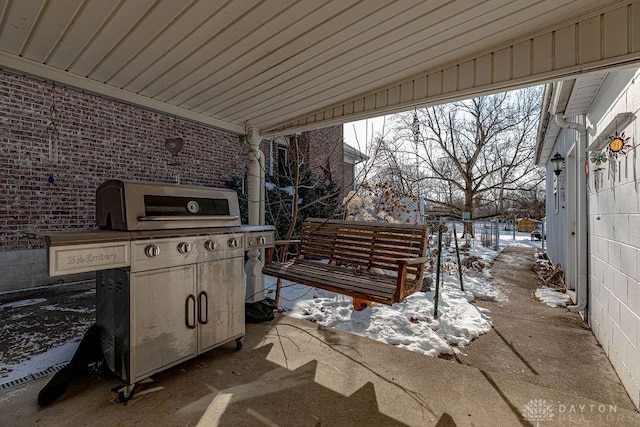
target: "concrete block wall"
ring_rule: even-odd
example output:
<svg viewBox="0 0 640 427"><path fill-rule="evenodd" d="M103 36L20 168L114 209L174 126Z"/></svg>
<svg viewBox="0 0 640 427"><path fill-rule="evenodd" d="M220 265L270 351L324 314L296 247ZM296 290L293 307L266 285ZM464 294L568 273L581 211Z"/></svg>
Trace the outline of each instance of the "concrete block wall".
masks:
<svg viewBox="0 0 640 427"><path fill-rule="evenodd" d="M589 177L589 214L590 286L589 319L593 332L607 354L635 405L640 408L640 149L638 145L640 141L640 71L627 71L607 80L602 96L597 97L591 110L598 113L588 117L596 128L603 129L619 112L632 112L636 118L630 125L617 131L624 132L634 146L632 150L603 166L603 170L597 173L592 165Z"/></svg>
<svg viewBox="0 0 640 427"><path fill-rule="evenodd" d="M54 89L52 84L0 70L0 171L0 291L57 282L60 278L50 278L46 275L44 240L27 237L20 233L71 230L86 230L95 228L95 190L104 180L113 178L172 183L205 186L221 186L232 176L236 176L244 169L246 148L239 136L219 129L171 117L163 114L59 86ZM47 127L50 123L50 109L55 98L59 136L57 159L51 155ZM164 146L165 138L184 138L185 146L174 160ZM170 165L175 160L179 162L178 166ZM51 175L53 184L48 181Z"/></svg>
<svg viewBox="0 0 640 427"><path fill-rule="evenodd" d="M0 288L1 291L37 286L49 282L46 266L46 251L43 249L25 250L8 251L0 252L0 276L5 286Z"/></svg>
<svg viewBox="0 0 640 427"><path fill-rule="evenodd" d="M47 258L46 249L22 249L24 250L6 251L0 251L0 292L4 292L64 282L91 280L95 278L95 273L91 272L60 277L49 277L46 262Z"/></svg>

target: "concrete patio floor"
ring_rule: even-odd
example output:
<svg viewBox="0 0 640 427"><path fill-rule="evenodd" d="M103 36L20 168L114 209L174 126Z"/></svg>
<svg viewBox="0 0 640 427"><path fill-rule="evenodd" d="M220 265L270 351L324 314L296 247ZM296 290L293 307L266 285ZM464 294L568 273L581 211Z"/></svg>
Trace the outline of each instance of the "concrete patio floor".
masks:
<svg viewBox="0 0 640 427"><path fill-rule="evenodd" d="M492 268L496 282L508 292L509 303L478 302L492 310L495 329L475 341L452 360L433 358L311 323L282 316L271 322L247 326L244 349L235 352L233 345L224 346L154 376L154 382L146 385L127 405L114 403L110 389L121 384L117 378L92 376L74 381L63 397L49 407L37 408L37 394L50 378L44 378L0 391L0 425L15 426L145 425L164 426L212 425L232 426L357 426L361 425L462 426L573 425L640 425L640 418L601 349L578 316L563 309L553 309L533 300L530 291L539 284L535 276L514 281L533 261L531 249L507 248ZM163 389L146 394L156 386ZM530 415L526 420L522 415L523 411ZM533 408L543 409L534 415Z"/></svg>

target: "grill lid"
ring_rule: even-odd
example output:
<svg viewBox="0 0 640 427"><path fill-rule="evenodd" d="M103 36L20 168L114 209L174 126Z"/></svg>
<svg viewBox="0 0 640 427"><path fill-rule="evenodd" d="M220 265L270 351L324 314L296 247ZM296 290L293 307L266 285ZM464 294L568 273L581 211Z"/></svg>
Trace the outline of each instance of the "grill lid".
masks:
<svg viewBox="0 0 640 427"><path fill-rule="evenodd" d="M117 180L108 180L98 187L96 194L96 219L98 227L102 229L127 231L138 230L150 230L180 228L227 227L241 225L237 194L234 190L225 189Z"/></svg>

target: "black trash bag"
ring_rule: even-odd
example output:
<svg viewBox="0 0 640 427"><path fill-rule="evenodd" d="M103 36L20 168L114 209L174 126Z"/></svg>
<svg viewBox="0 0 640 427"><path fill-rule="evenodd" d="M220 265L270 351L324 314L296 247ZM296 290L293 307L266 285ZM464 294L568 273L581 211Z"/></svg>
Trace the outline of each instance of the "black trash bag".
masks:
<svg viewBox="0 0 640 427"><path fill-rule="evenodd" d="M100 329L97 325L93 324L85 334L69 364L56 373L39 393L38 398L38 405L42 406L51 404L61 396L62 396L73 379L90 372L90 366L103 366L104 358L100 344Z"/></svg>
<svg viewBox="0 0 640 427"><path fill-rule="evenodd" d="M264 299L256 302L249 303L245 303L245 321L248 323L259 323L272 320L275 318L275 311L277 310L277 306L273 300L269 298Z"/></svg>

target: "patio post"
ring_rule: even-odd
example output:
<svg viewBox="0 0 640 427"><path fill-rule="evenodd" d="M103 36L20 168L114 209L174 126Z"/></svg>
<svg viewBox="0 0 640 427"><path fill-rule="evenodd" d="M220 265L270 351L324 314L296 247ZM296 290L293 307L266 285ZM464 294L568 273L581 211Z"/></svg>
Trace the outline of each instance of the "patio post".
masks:
<svg viewBox="0 0 640 427"><path fill-rule="evenodd" d="M264 156L259 147L262 138L259 130L254 128L248 128L247 137L250 148L247 159L248 167L247 177L248 183L248 221L249 225L261 225L265 222L261 207L264 202L262 189L264 188ZM262 272L263 263L261 259L265 257L260 250L252 249L247 252L249 258L245 265L245 269L247 280L245 300L252 302L258 301L263 299L265 286L264 279Z"/></svg>

